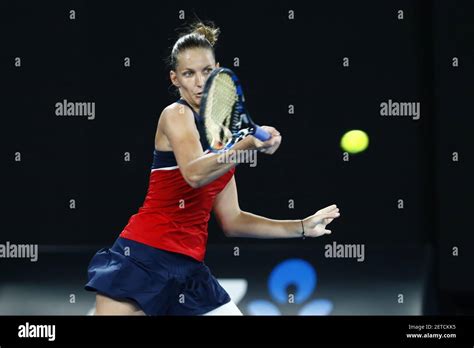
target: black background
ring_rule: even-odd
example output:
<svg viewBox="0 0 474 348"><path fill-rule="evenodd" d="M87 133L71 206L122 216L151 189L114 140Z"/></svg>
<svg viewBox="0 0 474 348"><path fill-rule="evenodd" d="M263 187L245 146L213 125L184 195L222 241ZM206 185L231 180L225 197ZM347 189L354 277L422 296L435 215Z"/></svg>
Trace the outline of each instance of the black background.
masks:
<svg viewBox="0 0 474 348"><path fill-rule="evenodd" d="M274 156L259 155L257 168L239 165L236 174L241 209L275 219L303 218L332 203L337 203L343 216L333 224L331 241L393 247L433 245L436 255L437 284L444 294L462 294L464 300L471 299L474 283L471 265L473 250L471 199L473 192L472 146L468 141L472 127L473 38L472 1L326 1L314 3L299 1L245 2L191 1L121 3L76 1L60 2L6 2L1 3L2 43L0 54L2 109L2 241L48 245L110 245L142 203L148 184L156 126L161 110L175 99L164 61L177 37L177 29L198 18L213 21L223 30L216 48L217 61L236 72L243 84L251 115L257 123L275 126L283 135L282 145ZM371 137L368 150L344 162L339 140L350 129L364 129ZM63 100L96 102L96 119L55 116L55 104ZM421 103L421 119L416 121L408 117L380 117L380 103L389 100ZM303 241L226 240L213 219L209 226L210 244L249 243L271 245L278 243L299 243ZM342 67L343 57L350 57L350 67ZM452 67L452 57L459 57L460 67ZM15 57L21 57L22 68L14 67ZM76 10L76 20L69 20L69 10ZM295 10L295 20L288 20L288 10ZM124 67L124 57L131 57L131 67ZM459 247L459 256L452 257L452 246ZM459 163L451 160L454 151L459 152ZM69 199L76 200L76 209L69 209ZM397 209L398 199L404 199L404 209ZM186 20L178 19L180 9L185 11ZM289 104L294 105L295 114L287 114ZM123 161L125 152L130 152L131 162ZM295 200L295 209L288 209L289 199ZM399 9L404 10L404 20L397 19ZM240 67L233 66L235 56L240 59ZM16 152L21 153L21 162L14 161ZM317 238L304 243L322 243Z"/></svg>

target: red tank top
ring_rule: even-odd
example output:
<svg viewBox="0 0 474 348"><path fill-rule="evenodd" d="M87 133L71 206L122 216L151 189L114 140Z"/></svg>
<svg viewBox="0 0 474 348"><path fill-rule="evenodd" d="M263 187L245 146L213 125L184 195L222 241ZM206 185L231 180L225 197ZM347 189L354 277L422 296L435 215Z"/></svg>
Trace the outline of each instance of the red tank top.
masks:
<svg viewBox="0 0 474 348"><path fill-rule="evenodd" d="M208 223L215 198L225 187L235 173L235 167L209 184L196 189L192 188L184 179L177 165L173 152L155 150L152 170L150 176L148 191L144 203L135 215L131 216L128 223L119 236L157 248L190 256L202 262L205 256L208 234ZM193 111L199 132L203 148L208 148L202 129L201 118ZM187 105L184 101L180 99L179 103Z"/></svg>
<svg viewBox="0 0 474 348"><path fill-rule="evenodd" d="M136 214L132 216L120 236L158 248L187 255L200 261L204 260L208 235L208 223L214 200L217 194L221 192L233 175L235 168L205 186L195 189L189 186L182 176L180 170L176 169L164 170L157 169L152 171L147 194L143 205Z"/></svg>

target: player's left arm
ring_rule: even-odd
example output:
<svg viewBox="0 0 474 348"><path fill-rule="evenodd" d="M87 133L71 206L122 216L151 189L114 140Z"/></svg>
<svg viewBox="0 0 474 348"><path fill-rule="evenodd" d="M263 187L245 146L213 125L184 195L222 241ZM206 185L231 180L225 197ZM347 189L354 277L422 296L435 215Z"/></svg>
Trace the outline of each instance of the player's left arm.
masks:
<svg viewBox="0 0 474 348"><path fill-rule="evenodd" d="M322 235L332 233L325 227L336 218L340 216L339 210L336 205L329 206L320 210L313 215L301 220L276 220L270 219L241 210L239 204L235 177L232 177L224 189L217 195L213 207L214 215L227 237L264 238L297 238L302 236L302 220L305 231L305 236L310 237L317 237Z"/></svg>

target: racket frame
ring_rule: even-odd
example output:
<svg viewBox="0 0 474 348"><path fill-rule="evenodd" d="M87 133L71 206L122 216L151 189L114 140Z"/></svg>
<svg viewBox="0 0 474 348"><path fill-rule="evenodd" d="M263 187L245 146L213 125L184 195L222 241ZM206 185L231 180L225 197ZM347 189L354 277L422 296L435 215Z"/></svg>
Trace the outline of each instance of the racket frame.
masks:
<svg viewBox="0 0 474 348"><path fill-rule="evenodd" d="M204 89L200 105L200 116L202 117L204 128L205 126L205 117L206 119L205 108L207 104L209 91L215 78L220 74L224 73L230 76L236 88L237 100L232 111L230 126L229 130L232 134L232 139L223 148L218 150L211 147L209 139L210 150L214 152L223 152L228 150L237 142L249 135L253 135L263 141L267 140L271 137L270 134L254 123L245 107L245 98L242 87L238 78L234 72L227 68L220 67L213 70L207 80ZM243 122L246 127L241 127Z"/></svg>

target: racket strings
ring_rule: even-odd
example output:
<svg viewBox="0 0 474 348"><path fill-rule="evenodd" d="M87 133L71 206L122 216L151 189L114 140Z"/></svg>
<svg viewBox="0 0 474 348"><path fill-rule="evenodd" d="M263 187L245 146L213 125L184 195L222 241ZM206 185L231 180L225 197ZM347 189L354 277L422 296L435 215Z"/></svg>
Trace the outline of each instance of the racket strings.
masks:
<svg viewBox="0 0 474 348"><path fill-rule="evenodd" d="M218 148L223 147L232 140L232 133L229 128L231 122L233 109L237 99L236 87L230 76L226 74L218 74L215 78L209 92L205 113L207 116L205 119L208 138L211 146Z"/></svg>

